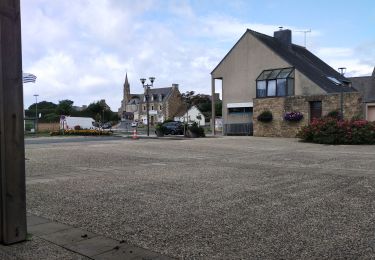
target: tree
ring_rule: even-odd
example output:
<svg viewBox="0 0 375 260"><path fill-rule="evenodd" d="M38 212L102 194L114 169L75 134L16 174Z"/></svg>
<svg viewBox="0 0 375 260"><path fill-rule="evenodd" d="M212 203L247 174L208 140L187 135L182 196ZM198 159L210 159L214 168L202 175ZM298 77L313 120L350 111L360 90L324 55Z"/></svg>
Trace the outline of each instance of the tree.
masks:
<svg viewBox="0 0 375 260"><path fill-rule="evenodd" d="M70 115L73 109L73 104L74 102L70 100L61 100L57 106L56 109L56 113L59 115Z"/></svg>
<svg viewBox="0 0 375 260"><path fill-rule="evenodd" d="M192 102L194 95L195 92L193 91L188 91L186 92L181 94L181 97L183 101L187 106L187 111L192 106Z"/></svg>
<svg viewBox="0 0 375 260"><path fill-rule="evenodd" d="M37 110L38 114L41 114L41 117L39 118L39 122L46 122L57 121L55 120L51 120L46 118L46 115L51 114L55 114L56 112L57 104L56 104L52 102L44 101L40 101L42 102L38 102L37 106ZM31 118L35 117L36 108L36 104L34 103L26 110L25 111L25 116L27 117L31 117Z"/></svg>
<svg viewBox="0 0 375 260"><path fill-rule="evenodd" d="M93 118L97 121L107 122L108 121L118 121L119 119L117 113L111 111L109 106L106 104L105 100L101 100L89 104L87 108L87 109L83 111L89 116Z"/></svg>
<svg viewBox="0 0 375 260"><path fill-rule="evenodd" d="M46 114L44 117L44 120L48 122L59 122L60 116L55 113L48 113L50 114Z"/></svg>

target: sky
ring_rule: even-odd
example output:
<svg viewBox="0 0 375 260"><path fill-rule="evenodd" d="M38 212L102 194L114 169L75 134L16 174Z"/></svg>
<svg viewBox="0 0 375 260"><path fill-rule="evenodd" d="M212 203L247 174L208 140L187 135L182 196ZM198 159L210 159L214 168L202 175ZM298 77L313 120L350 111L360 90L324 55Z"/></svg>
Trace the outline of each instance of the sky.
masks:
<svg viewBox="0 0 375 260"><path fill-rule="evenodd" d="M113 111L117 111L121 104L125 74L127 73L132 93L142 93L143 89L139 79L155 76L154 88L169 87L174 83L178 84L181 92L193 90L197 93L211 94L211 80L210 73L248 28L271 36L280 26L292 30L292 42L304 46L304 31L312 29L306 36L306 47L315 54L334 68L347 67L346 76L357 76L370 75L375 65L375 0L339 1L316 1L226 0L68 0L61 1L41 0L21 0L23 72L32 73L37 76L36 83L24 83L24 104L26 108L35 102L34 94L39 94L38 102L44 100L56 103L60 100L69 99L77 106L87 105L104 98Z"/></svg>

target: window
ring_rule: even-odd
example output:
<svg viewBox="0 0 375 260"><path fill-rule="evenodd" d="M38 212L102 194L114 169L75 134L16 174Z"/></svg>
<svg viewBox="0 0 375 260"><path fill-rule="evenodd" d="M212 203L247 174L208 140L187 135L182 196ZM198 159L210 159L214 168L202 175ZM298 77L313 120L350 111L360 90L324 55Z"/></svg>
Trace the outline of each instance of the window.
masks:
<svg viewBox="0 0 375 260"><path fill-rule="evenodd" d="M277 79L277 83L278 89L277 87L278 93L277 91L277 96L286 96L286 92L287 80L285 79Z"/></svg>
<svg viewBox="0 0 375 260"><path fill-rule="evenodd" d="M162 106L160 104L159 109L160 110L162 110Z"/></svg>
<svg viewBox="0 0 375 260"><path fill-rule="evenodd" d="M143 106L143 110L146 111L146 106Z"/></svg>
<svg viewBox="0 0 375 260"><path fill-rule="evenodd" d="M154 106L151 106L151 110L154 110Z"/></svg>
<svg viewBox="0 0 375 260"><path fill-rule="evenodd" d="M260 80L262 81L257 81L257 97L266 97L266 83L268 83L264 80Z"/></svg>
<svg viewBox="0 0 375 260"><path fill-rule="evenodd" d="M256 94L257 98L268 97L276 97L290 96L294 95L294 68L284 68L282 69L264 70L258 77L256 81Z"/></svg>
<svg viewBox="0 0 375 260"><path fill-rule="evenodd" d="M276 80L269 80L268 83L267 92L267 96L276 96Z"/></svg>
<svg viewBox="0 0 375 260"><path fill-rule="evenodd" d="M235 107L233 108L228 108L228 112L229 114L244 113L250 113L254 110L253 109L252 107Z"/></svg>

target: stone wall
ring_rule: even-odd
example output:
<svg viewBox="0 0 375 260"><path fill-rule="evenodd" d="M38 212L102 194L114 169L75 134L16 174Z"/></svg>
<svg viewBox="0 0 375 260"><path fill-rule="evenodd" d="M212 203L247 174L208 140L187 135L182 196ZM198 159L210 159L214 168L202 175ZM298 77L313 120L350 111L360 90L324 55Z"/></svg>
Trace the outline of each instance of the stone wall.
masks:
<svg viewBox="0 0 375 260"><path fill-rule="evenodd" d="M331 94L329 95L300 96L269 98L254 99L253 121L254 123L254 136L277 137L295 137L301 127L308 124L310 119L310 106L309 102L314 101L322 101L322 114L323 116L330 112L335 110L340 111L340 94ZM363 105L361 95L355 91L351 93L344 93L344 115L345 119L350 119L355 116L359 115L363 116ZM284 121L284 113L293 111L297 111L302 113L304 117L301 121L297 122ZM258 115L266 110L270 110L274 116L272 122L264 123L257 120Z"/></svg>
<svg viewBox="0 0 375 260"><path fill-rule="evenodd" d="M56 123L38 123L38 131L55 131L59 130L60 126L60 123L58 122Z"/></svg>

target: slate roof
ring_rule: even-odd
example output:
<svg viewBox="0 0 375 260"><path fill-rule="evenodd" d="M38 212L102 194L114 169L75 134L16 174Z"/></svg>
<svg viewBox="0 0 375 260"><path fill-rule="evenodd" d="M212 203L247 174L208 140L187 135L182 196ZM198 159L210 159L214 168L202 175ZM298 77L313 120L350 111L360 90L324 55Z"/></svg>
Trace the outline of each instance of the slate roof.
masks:
<svg viewBox="0 0 375 260"><path fill-rule="evenodd" d="M351 82L349 80L305 48L295 44L286 45L275 38L249 29L245 33L224 58L211 73L213 73L216 69L244 36L249 33L259 40L282 58L287 62L293 66L320 87L328 93L349 92L356 92L356 89L346 86L337 85L326 77L333 77L343 82Z"/></svg>
<svg viewBox="0 0 375 260"><path fill-rule="evenodd" d="M374 70L371 76L356 77L352 77L348 79L352 82L352 86L358 90L363 96L364 102L375 102L375 67Z"/></svg>
<svg viewBox="0 0 375 260"><path fill-rule="evenodd" d="M160 94L163 95L163 101L167 100L169 97L172 91L172 87L168 87L164 88L150 88L149 93L150 96L154 94L157 99L159 102L159 96ZM140 103L143 103L143 99L144 95L143 93L141 94L131 94L132 97L137 96L139 97L140 101Z"/></svg>

